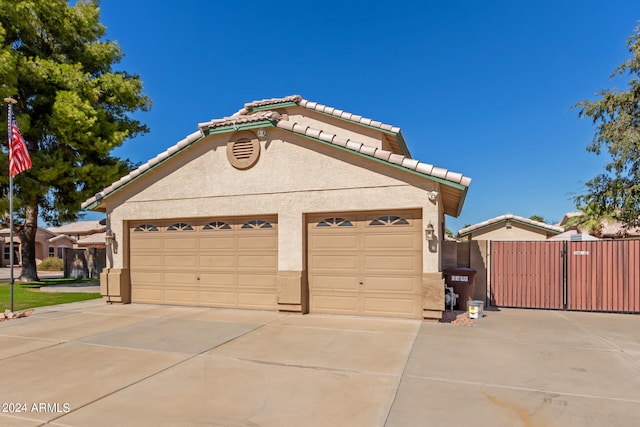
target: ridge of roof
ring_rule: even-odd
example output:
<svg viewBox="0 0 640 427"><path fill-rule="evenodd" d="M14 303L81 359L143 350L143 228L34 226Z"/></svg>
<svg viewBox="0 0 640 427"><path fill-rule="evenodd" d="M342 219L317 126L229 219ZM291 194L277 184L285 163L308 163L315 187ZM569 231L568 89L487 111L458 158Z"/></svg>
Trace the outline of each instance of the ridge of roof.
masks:
<svg viewBox="0 0 640 427"><path fill-rule="evenodd" d="M481 222L461 229L458 232L458 237L463 237L471 232L502 221L510 220L537 227L560 233L566 231L563 227L551 225L546 223L507 213Z"/></svg>
<svg viewBox="0 0 640 427"><path fill-rule="evenodd" d="M276 127L323 141L372 157L379 159L385 162L397 165L407 169L455 183L468 188L472 179L459 173L436 167L430 164L420 162L420 161L385 150L363 144L359 142L317 129L286 120L278 120Z"/></svg>
<svg viewBox="0 0 640 427"><path fill-rule="evenodd" d="M378 128L396 134L401 133L401 129L398 127L338 109L315 102L304 99L299 95L292 95L280 98L273 98L253 101L244 105L244 108L241 109L232 116L239 116L251 114L255 109L273 105L288 103L294 103L302 107L337 117L346 120L367 126Z"/></svg>
<svg viewBox="0 0 640 427"><path fill-rule="evenodd" d="M243 124L264 121L266 120L271 121L275 121L280 120L281 116L280 114L274 111L261 111L251 115L234 115L218 119L214 119L208 122L199 123L198 126L201 131L209 130L225 126Z"/></svg>

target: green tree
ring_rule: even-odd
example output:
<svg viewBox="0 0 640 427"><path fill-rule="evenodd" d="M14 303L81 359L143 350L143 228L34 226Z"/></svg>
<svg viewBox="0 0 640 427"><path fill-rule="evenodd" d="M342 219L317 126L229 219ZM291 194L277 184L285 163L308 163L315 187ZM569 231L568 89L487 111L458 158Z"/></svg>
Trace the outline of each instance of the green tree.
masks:
<svg viewBox="0 0 640 427"><path fill-rule="evenodd" d="M575 105L579 110L579 116L591 118L596 127L594 138L586 150L598 154L606 147L611 159L605 166L606 171L586 183L587 193L574 198L578 208L591 213L615 218L630 227L640 225L640 26L638 26L626 42L632 57L616 68L610 77L624 76L628 79L626 92L614 89L597 92L599 99L595 101L584 100Z"/></svg>
<svg viewBox="0 0 640 427"><path fill-rule="evenodd" d="M545 221L543 217L539 215L533 215L528 219L539 222L543 222L544 223Z"/></svg>
<svg viewBox="0 0 640 427"><path fill-rule="evenodd" d="M128 138L148 131L145 125L129 117L132 112L150 109L150 99L142 93L142 83L139 76L112 69L124 56L117 42L105 40L105 28L99 21L99 1L78 0L73 7L65 0L0 0L0 98L13 97L18 101L14 108L17 122L27 143L33 166L31 170L19 174L14 180L14 199L17 221L16 230L22 245L22 281L37 280L35 240L39 216L54 224L77 220L81 202L131 169L130 162L113 157L110 153ZM0 185L6 195L8 186L8 163L6 148L0 155ZM0 207L1 211L8 212L6 196ZM6 128L6 113L3 120Z"/></svg>

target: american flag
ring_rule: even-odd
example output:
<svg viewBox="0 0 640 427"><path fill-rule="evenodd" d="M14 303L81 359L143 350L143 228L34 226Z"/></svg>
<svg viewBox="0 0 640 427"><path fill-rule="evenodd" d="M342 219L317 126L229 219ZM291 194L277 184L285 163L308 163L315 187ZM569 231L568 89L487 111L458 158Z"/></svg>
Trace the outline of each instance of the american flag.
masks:
<svg viewBox="0 0 640 427"><path fill-rule="evenodd" d="M31 168L32 166L31 160L27 149L25 141L20 132L14 117L12 115L11 120L11 126L12 140L9 145L9 170L10 176L14 177L20 173Z"/></svg>

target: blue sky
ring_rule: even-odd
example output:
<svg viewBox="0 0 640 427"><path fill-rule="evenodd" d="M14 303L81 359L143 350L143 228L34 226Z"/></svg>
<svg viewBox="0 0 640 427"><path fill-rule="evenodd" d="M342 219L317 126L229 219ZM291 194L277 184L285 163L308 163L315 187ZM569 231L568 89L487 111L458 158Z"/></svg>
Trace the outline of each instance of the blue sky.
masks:
<svg viewBox="0 0 640 427"><path fill-rule="evenodd" d="M118 41L126 56L117 67L140 75L153 102L152 111L135 115L149 126L152 132L128 141L114 153L140 163L148 160L197 129L197 123L230 115L252 100L299 94L304 98L400 127L414 158L464 174L473 180L460 218L447 217L447 227L453 231L508 212L522 216L538 215L557 223L566 212L576 210L572 198L584 190L584 183L604 169L606 157L585 152L595 130L588 119L579 119L573 104L584 99L595 99L597 90L626 86L623 79L608 79L615 67L630 57L625 42L640 21L640 1L634 0L447 1L351 1L293 2L185 0L181 2L105 0L101 1L101 21L107 28L107 39Z"/></svg>

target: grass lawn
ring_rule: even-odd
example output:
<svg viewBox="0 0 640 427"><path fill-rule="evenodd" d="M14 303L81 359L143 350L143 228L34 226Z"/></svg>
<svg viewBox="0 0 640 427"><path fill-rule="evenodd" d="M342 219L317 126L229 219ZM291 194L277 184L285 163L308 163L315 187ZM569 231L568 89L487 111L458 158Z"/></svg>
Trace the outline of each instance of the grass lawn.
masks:
<svg viewBox="0 0 640 427"><path fill-rule="evenodd" d="M39 288L46 286L84 282L95 282L95 280L62 278L56 278L54 279L44 279L38 282L34 282L22 283L14 282L14 311L19 311L31 308L47 306L99 298L102 296L98 293L61 293L40 292ZM0 313L10 308L10 289L9 282L0 282Z"/></svg>

